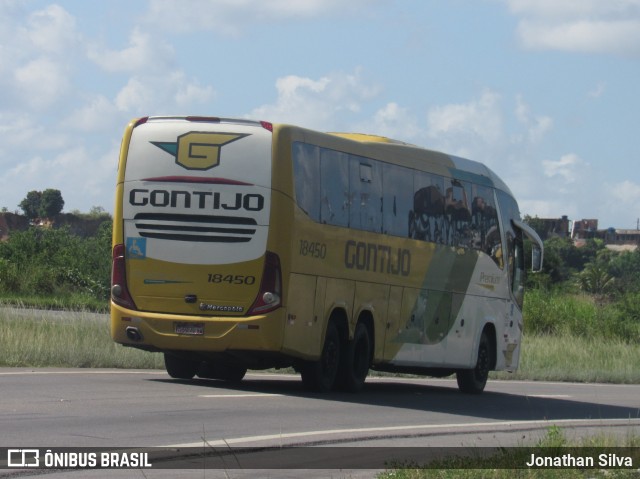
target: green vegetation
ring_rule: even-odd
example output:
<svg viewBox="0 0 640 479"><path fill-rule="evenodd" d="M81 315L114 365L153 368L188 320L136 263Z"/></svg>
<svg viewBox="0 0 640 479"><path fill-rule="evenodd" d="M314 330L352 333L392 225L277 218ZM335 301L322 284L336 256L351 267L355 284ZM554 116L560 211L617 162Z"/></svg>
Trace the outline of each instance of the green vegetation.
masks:
<svg viewBox="0 0 640 479"><path fill-rule="evenodd" d="M589 294L568 292L557 289L546 290L542 289L531 289L525 294L524 316L525 334L556 336L571 336L599 341L603 339L611 339L630 344L640 344L640 292L627 293L614 300L603 301Z"/></svg>
<svg viewBox="0 0 640 479"><path fill-rule="evenodd" d="M426 465L413 464L397 465L395 469L386 471L378 475L377 479L447 479L452 478L475 479L479 478L512 479L524 478L529 479L566 479L608 478L625 479L638 477L638 470L633 468L607 469L592 468L588 469L572 468L545 469L541 468L527 468L526 464L533 453L538 457L557 457L569 453L577 456L594 458L594 465L598 462L599 455L610 448L635 448L633 449L624 449L632 458L634 465L640 463L640 437L631 433L622 438L604 434L597 435L574 441L567 440L561 429L556 426L551 426L544 437L531 447L503 449L492 455L480 457L452 457L432 462ZM622 450L615 450L619 455Z"/></svg>
<svg viewBox="0 0 640 479"><path fill-rule="evenodd" d="M111 249L111 219L102 222L95 236L85 238L72 234L68 227L58 228L33 227L26 230L11 232L9 239L0 243L0 297L3 304L19 304L43 308L106 309L110 285Z"/></svg>
<svg viewBox="0 0 640 479"><path fill-rule="evenodd" d="M64 206L64 201L61 192L56 189L47 189L42 192L34 190L29 192L26 197L22 200L19 206L30 220L34 220L37 218L52 218L61 212Z"/></svg>
<svg viewBox="0 0 640 479"><path fill-rule="evenodd" d="M631 366L640 364L640 251L618 254L605 249L601 241L589 240L583 248L576 248L568 239L551 238L545 242L545 264L543 273L529 276L529 287L525 296L524 319L525 330L519 371L515 374L495 373L494 378L640 383L640 370ZM0 242L0 304L47 309L107 312L108 308L111 259L111 217L101 208L94 207L89 214L74 213L75 218L100 224L95 236L83 237L73 234L68 226L57 228L32 227L25 231L13 231L7 241ZM161 367L161 360L150 358L159 356L115 346L109 338L107 326L99 322L82 320L76 327L64 320L47 320L33 315L17 316L5 310L1 315L0 365L42 366ZM33 338L42 338L42 344Z"/></svg>
<svg viewBox="0 0 640 479"><path fill-rule="evenodd" d="M0 366L25 367L119 367L140 369L149 368L163 368L162 356L117 345L110 340L108 319L88 312L61 312L54 318L44 313L26 310L0 309ZM636 366L640 361L640 346L616 338L602 339L567 335L552 336L548 335L526 334L524 338L520 368L516 373L492 373L492 377L500 379L563 380L581 382L640 383L640 372Z"/></svg>
<svg viewBox="0 0 640 479"><path fill-rule="evenodd" d="M40 313L23 310L0 309L0 351L0 366L9 367L83 367L152 369L164 367L162 356L118 345L110 339L108 321L105 317L86 312L79 313L67 312L60 312L58 317L53 317L48 313Z"/></svg>

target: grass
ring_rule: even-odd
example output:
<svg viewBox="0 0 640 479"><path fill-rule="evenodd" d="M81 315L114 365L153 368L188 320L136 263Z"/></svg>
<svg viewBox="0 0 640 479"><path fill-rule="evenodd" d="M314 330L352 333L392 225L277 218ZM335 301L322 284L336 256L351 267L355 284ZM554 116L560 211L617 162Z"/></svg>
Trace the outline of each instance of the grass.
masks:
<svg viewBox="0 0 640 479"><path fill-rule="evenodd" d="M576 336L566 333L558 336L528 334L523 337L523 345L518 372L513 373L501 372L490 373L493 379L522 379L556 381L620 383L640 384L640 343L629 343L618 338L600 338Z"/></svg>
<svg viewBox="0 0 640 479"><path fill-rule="evenodd" d="M584 294L572 294L557 290L531 289L526 292L523 313L524 317L525 333L531 333L539 335L566 336L602 339L611 339L615 338L631 344L640 342L640 311L636 305L638 297L632 294L627 295L616 301L610 301L599 299L593 296Z"/></svg>
<svg viewBox="0 0 640 479"><path fill-rule="evenodd" d="M49 367L162 369L164 365L162 355L123 347L112 342L109 333L109 323L106 316L85 312L60 312L52 319L51 314L32 310L0 309L0 367ZM640 361L640 345L626 342L618 338L588 338L566 334L555 336L540 334L528 334L524 336L520 370L516 374L492 373L493 378L516 379L629 383L640 383L640 372L636 369ZM525 458L517 448L509 448L496 457L464 458L453 458L429 465L428 469L413 465L400 465L379 475L377 479L399 479L454 478L473 479L489 477L498 479L609 478L627 479L640 477L638 470L623 470L523 469L521 465L530 455ZM588 443L568 444L557 429L550 429L545 439L536 446L544 448L553 447L590 447L596 449L604 447L634 447L637 455L640 450L640 437L630 436L622 441L605 437L590 438ZM640 463L640 457L635 457L634 464Z"/></svg>
<svg viewBox="0 0 640 479"><path fill-rule="evenodd" d="M123 347L111 341L108 319L86 312L72 313L63 311L60 316L54 318L42 312L27 312L26 315L9 309L0 310L0 366L19 367L135 368L164 368L164 363L161 355Z"/></svg>
<svg viewBox="0 0 640 479"><path fill-rule="evenodd" d="M378 475L377 479L476 479L480 478L509 479L585 479L590 478L627 479L640 477L640 471L637 466L640 462L640 436L630 433L624 438L603 434L587 437L574 441L568 441L559 427L551 426L544 437L533 446L507 448L494 454L481 457L450 457L423 465L413 464L399 465ZM559 457L566 453L578 457L590 457L594 459L594 465L598 464L599 453L613 452L620 456L631 457L635 468L604 469L592 468L588 469L570 468L545 469L541 468L528 468L526 464L534 453L539 457Z"/></svg>
<svg viewBox="0 0 640 479"><path fill-rule="evenodd" d="M108 313L109 309L109 302L86 293L72 293L53 295L26 295L19 293L0 292L0 307L5 306L50 310L92 311L93 312Z"/></svg>
<svg viewBox="0 0 640 479"><path fill-rule="evenodd" d="M143 369L150 368L164 368L162 355L123 347L110 339L108 317L86 312L58 312L54 319L47 313L28 310L0 309L0 366L19 367L86 367ZM591 338L566 334L558 336L527 334L524 338L519 370L515 373L492 373L492 379L517 379L640 384L640 344L629 343L617 338Z"/></svg>

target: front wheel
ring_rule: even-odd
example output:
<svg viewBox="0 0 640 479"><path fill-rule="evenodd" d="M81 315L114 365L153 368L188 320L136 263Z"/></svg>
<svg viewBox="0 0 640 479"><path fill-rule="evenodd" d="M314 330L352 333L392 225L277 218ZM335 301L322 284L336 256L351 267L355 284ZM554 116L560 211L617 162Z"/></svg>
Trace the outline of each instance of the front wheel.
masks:
<svg viewBox="0 0 640 479"><path fill-rule="evenodd" d="M478 358L474 369L466 369L457 371L456 376L459 389L462 393L478 394L482 393L486 385L491 365L491 345L486 333L482 333L478 350Z"/></svg>
<svg viewBox="0 0 640 479"><path fill-rule="evenodd" d="M327 326L326 336L321 356L319 360L306 362L301 369L301 376L304 386L308 389L313 391L324 392L330 391L334 386L340 361L340 339L337 327L334 323L330 321Z"/></svg>

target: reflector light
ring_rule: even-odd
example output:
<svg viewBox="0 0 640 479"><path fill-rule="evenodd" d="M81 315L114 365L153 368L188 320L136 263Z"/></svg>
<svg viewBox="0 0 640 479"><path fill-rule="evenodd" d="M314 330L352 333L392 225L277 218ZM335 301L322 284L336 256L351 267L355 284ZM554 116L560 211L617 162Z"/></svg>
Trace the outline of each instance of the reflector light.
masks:
<svg viewBox="0 0 640 479"><path fill-rule="evenodd" d="M126 278L125 248L124 244L116 244L113 249L112 261L111 292L111 297L113 302L123 307L130 309L136 309L136 306L128 290Z"/></svg>
<svg viewBox="0 0 640 479"><path fill-rule="evenodd" d="M282 282L280 262L279 257L274 253L267 251L265 257L264 269L260 289L254 303L248 312L249 315L256 314L263 314L274 310L281 306L282 302Z"/></svg>
<svg viewBox="0 0 640 479"><path fill-rule="evenodd" d="M149 118L147 115L147 117L143 117L137 120L135 124L134 123L134 128L143 124L147 122Z"/></svg>

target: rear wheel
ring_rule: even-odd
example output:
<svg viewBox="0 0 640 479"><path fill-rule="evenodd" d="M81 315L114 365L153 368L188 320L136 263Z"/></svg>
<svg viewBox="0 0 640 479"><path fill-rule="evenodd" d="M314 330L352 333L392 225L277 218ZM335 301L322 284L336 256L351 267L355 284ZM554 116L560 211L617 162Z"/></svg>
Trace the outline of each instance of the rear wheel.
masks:
<svg viewBox="0 0 640 479"><path fill-rule="evenodd" d="M326 392L332 389L335 383L340 361L340 337L336 326L333 322L329 322L327 326L327 330L324 344L320 359L317 361L306 362L301 369L301 375L304 386L310 390L321 392Z"/></svg>
<svg viewBox="0 0 640 479"><path fill-rule="evenodd" d="M456 373L459 390L464 393L477 394L482 393L486 385L491 365L491 345L486 333L483 332L481 336L478 351L478 356L475 368L471 369L460 370Z"/></svg>
<svg viewBox="0 0 640 479"><path fill-rule="evenodd" d="M348 343L341 358L342 362L339 373L339 384L342 389L351 392L356 392L362 389L364 383L369 371L371 352L371 340L368 329L362 322L357 324L353 340Z"/></svg>
<svg viewBox="0 0 640 479"><path fill-rule="evenodd" d="M179 379L192 379L195 375L200 365L200 362L183 358L171 353L164 353L164 358L166 371L172 378Z"/></svg>
<svg viewBox="0 0 640 479"><path fill-rule="evenodd" d="M224 364L212 362L203 362L197 373L198 377L203 378L220 380L230 382L240 382L246 374L247 368L233 364Z"/></svg>

